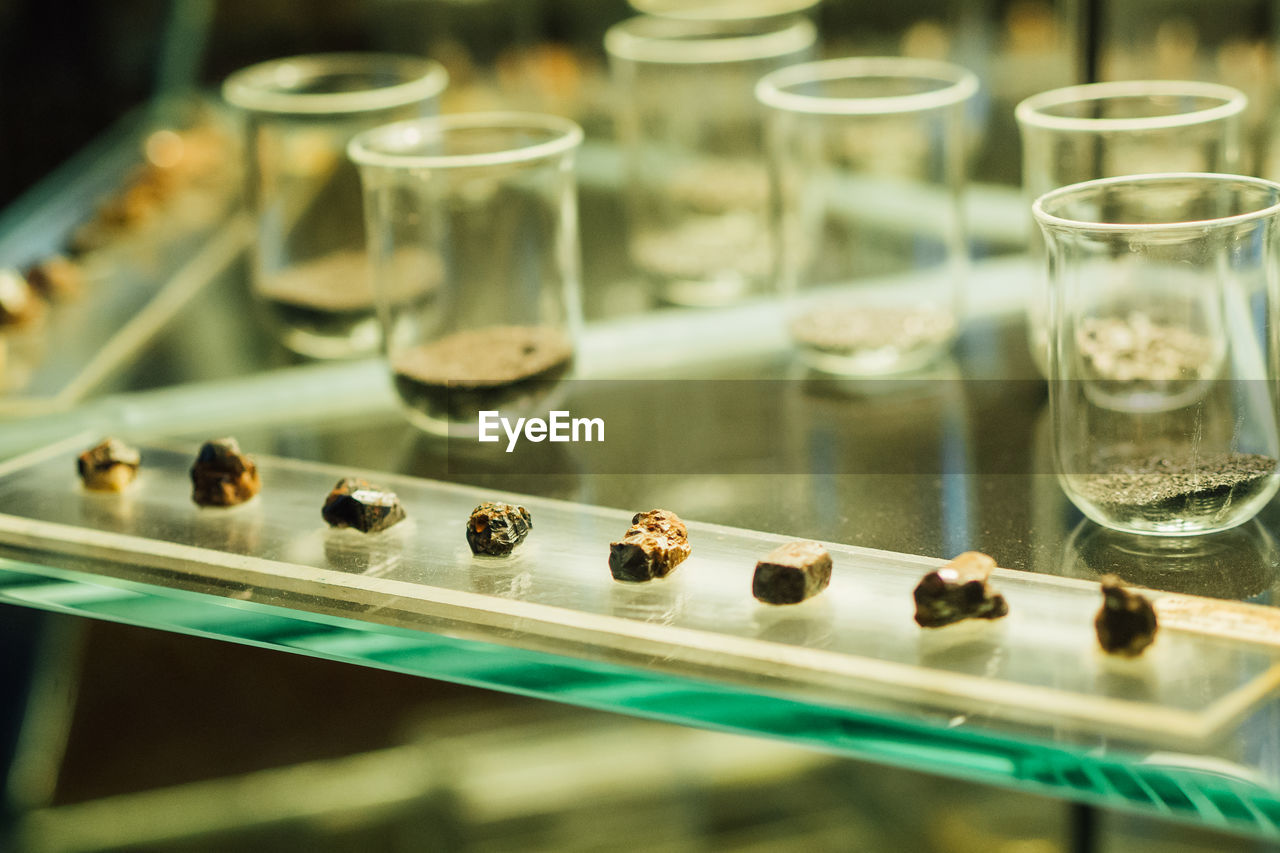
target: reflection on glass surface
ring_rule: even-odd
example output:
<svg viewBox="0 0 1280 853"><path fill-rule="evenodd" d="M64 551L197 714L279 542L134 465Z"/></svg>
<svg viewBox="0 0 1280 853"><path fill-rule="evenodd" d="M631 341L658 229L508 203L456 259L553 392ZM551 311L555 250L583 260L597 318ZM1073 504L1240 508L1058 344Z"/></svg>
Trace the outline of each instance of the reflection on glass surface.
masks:
<svg viewBox="0 0 1280 853"><path fill-rule="evenodd" d="M1093 579L1110 572L1133 584L1166 591L1271 604L1280 570L1280 553L1270 532L1256 520L1224 532L1198 537L1158 537L1142 536L1108 529L1085 519L1075 529L1065 544L1060 565L1063 576Z"/></svg>

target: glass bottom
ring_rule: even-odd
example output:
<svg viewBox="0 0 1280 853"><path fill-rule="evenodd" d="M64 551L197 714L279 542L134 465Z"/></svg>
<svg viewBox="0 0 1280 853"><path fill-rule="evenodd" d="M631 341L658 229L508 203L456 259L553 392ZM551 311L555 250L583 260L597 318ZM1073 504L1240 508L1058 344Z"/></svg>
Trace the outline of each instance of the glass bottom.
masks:
<svg viewBox="0 0 1280 853"><path fill-rule="evenodd" d="M395 389L411 423L434 435L477 436L480 412L490 411L509 419L544 413L550 408L562 381L573 369L573 348L565 334L555 326L495 326L456 332L436 340L396 351L390 359Z"/></svg>
<svg viewBox="0 0 1280 853"><path fill-rule="evenodd" d="M1199 535L1229 530L1251 519L1273 497L1280 485L1275 458L1258 454L1226 453L1196 458L1194 463L1181 464L1166 458L1133 461L1114 466L1104 473L1061 475L1059 479L1066 494L1087 517L1108 528L1137 534L1174 537Z"/></svg>
<svg viewBox="0 0 1280 853"><path fill-rule="evenodd" d="M382 338L375 310L378 299L364 249L337 249L258 278L255 283L256 294L277 330L277 336L286 347L305 356L324 359L371 355L378 350ZM418 305L433 298L442 276L442 265L436 254L415 248L398 250L391 258L381 285L383 299L396 306Z"/></svg>
<svg viewBox="0 0 1280 853"><path fill-rule="evenodd" d="M772 275L773 255L765 224L753 211L730 211L723 213L687 217L677 225L661 229L641 229L630 242L630 253L635 266L656 284L656 293L662 303L690 307L716 307L731 304L764 292Z"/></svg>
<svg viewBox="0 0 1280 853"><path fill-rule="evenodd" d="M700 308L724 307L741 302L760 291L755 282L744 276L732 275L724 275L711 279L668 279L658 280L655 288L658 301L663 304L681 307Z"/></svg>
<svg viewBox="0 0 1280 853"><path fill-rule="evenodd" d="M381 340L381 333L376 316L369 311L351 312L327 312L279 303L268 305L269 315L278 340L291 351L308 357L320 359L340 359L371 355L378 351Z"/></svg>
<svg viewBox="0 0 1280 853"><path fill-rule="evenodd" d="M881 376L921 370L938 360L948 351L955 334L955 322L951 313L928 307L861 307L829 306L818 304L791 320L790 333L806 364L820 372L845 376Z"/></svg>

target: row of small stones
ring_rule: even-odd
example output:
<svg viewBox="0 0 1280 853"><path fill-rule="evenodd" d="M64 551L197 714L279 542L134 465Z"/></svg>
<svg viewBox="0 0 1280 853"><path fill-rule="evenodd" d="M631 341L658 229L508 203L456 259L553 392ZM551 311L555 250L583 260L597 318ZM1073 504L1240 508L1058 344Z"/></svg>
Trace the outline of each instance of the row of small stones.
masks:
<svg viewBox="0 0 1280 853"><path fill-rule="evenodd" d="M924 628L938 628L968 619L996 620L1009 614L1008 602L989 582L997 561L985 554L971 550L926 574L914 589L915 621ZM674 512L658 509L636 514L622 538L610 544L609 567L616 581L634 583L666 577L691 554L686 525ZM756 563L752 585L754 598L772 605L797 604L819 594L829 586L833 566L830 554L816 541L791 541L778 547ZM230 437L208 441L201 448L191 468L192 498L200 506L233 506L255 497L261 486L255 462ZM1094 621L1098 642L1106 652L1133 658L1153 642L1157 626L1154 608L1147 598L1125 587L1118 577L1108 575L1101 580L1103 603ZM359 478L342 478L326 498L320 514L331 527L349 527L368 534L383 531L406 518L396 494ZM467 521L466 538L473 553L505 557L528 537L533 521L526 507L488 501L475 508ZM133 481L141 461L138 451L110 437L78 456L78 470L87 489L120 492Z"/></svg>

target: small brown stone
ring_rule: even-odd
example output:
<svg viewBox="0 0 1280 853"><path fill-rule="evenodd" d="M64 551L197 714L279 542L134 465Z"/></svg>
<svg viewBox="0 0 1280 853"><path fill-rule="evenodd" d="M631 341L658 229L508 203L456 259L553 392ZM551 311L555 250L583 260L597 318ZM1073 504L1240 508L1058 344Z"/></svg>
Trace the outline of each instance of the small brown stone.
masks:
<svg viewBox="0 0 1280 853"><path fill-rule="evenodd" d="M140 455L137 450L114 438L106 438L96 446L80 454L77 460L77 469L86 489L98 491L122 491L135 479L140 463Z"/></svg>
<svg viewBox="0 0 1280 853"><path fill-rule="evenodd" d="M1106 653L1129 657L1139 656L1154 640L1158 626L1156 614L1152 603L1140 593L1127 589L1120 578L1114 575L1105 575L1101 580L1103 603L1095 619L1095 628L1100 645Z"/></svg>
<svg viewBox="0 0 1280 853"><path fill-rule="evenodd" d="M485 502L474 509L467 522L466 539L473 553L494 556L506 556L529 535L532 525L531 517L527 509L521 506L495 502Z"/></svg>
<svg viewBox="0 0 1280 853"><path fill-rule="evenodd" d="M31 266L25 273L26 278L31 287L41 296L52 301L65 301L79 296L84 290L84 274L80 266L63 255L53 255Z"/></svg>
<svg viewBox="0 0 1280 853"><path fill-rule="evenodd" d="M995 560L986 554L971 551L963 553L923 578L914 590L914 598L916 606L915 621L923 627L937 628L970 618L995 619L1008 615L1008 606L1004 597L990 587L989 575L996 566Z"/></svg>
<svg viewBox="0 0 1280 853"><path fill-rule="evenodd" d="M779 605L799 603L821 592L829 585L832 569L832 560L825 548L818 543L807 541L796 541L781 545L756 564L752 587L753 596L762 602Z"/></svg>
<svg viewBox="0 0 1280 853"><path fill-rule="evenodd" d="M643 582L667 576L690 555L691 549L687 539L687 526L673 513L661 509L638 513L633 518L632 525L621 540L610 544L609 566L615 580L626 582Z"/></svg>
<svg viewBox="0 0 1280 853"><path fill-rule="evenodd" d="M327 496L321 511L322 517L331 527L349 527L364 533L375 533L387 529L405 518L405 511L396 494L359 478L342 478Z"/></svg>
<svg viewBox="0 0 1280 853"><path fill-rule="evenodd" d="M45 308L43 301L24 276L12 269L0 269L0 325L13 326L29 324L43 316Z"/></svg>
<svg viewBox="0 0 1280 853"><path fill-rule="evenodd" d="M192 500L200 506L233 506L249 500L257 494L261 485L256 466L252 458L242 453L234 437L207 441L202 447L190 471L193 484Z"/></svg>

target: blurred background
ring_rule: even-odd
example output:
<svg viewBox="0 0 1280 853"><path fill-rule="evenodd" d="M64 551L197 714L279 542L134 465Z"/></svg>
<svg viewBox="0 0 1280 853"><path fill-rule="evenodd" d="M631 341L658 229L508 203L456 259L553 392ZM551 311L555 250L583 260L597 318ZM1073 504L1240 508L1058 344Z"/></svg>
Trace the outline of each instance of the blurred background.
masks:
<svg viewBox="0 0 1280 853"><path fill-rule="evenodd" d="M452 74L444 111L502 105L558 112L579 119L594 138L610 135L602 37L606 28L634 12L624 0L122 0L108 4L77 0L55 5L6 0L0 4L3 78L0 101L10 132L3 141L6 168L0 172L0 199L11 199L126 111L158 93L214 85L238 67L286 55L339 50L379 50L423 53L444 63ZM1265 0L1131 0L1103 3L1093 0L912 0L891 4L828 0L813 8L825 55L898 54L951 59L977 72L987 88L991 132L980 158L977 178L1016 184L1018 176L1012 105L1029 94L1091 77L1148 76L1218 79L1258 93L1271 81L1271 4Z"/></svg>
<svg viewBox="0 0 1280 853"><path fill-rule="evenodd" d="M361 850L734 850L1107 851L1264 849L1262 844L1119 814L1097 813L1063 802L874 766L794 747L559 706L439 682L205 640L32 612L0 606L0 757L5 758L7 849L76 851ZM6 206L124 115L161 95L214 89L229 72L261 60L319 51L384 50L427 55L445 64L451 75L443 112L514 106L577 118L591 140L609 142L613 132L602 38L606 28L634 12L624 0L73 0L57 3L0 0L0 206ZM1013 105L1034 92L1088 80L1152 77L1221 80L1250 94L1254 170L1267 174L1276 74L1276 5L1270 0L984 0L827 0L813 9L824 55L895 54L949 59L973 69L983 81L973 180L1015 193L1021 177Z"/></svg>

